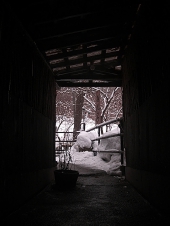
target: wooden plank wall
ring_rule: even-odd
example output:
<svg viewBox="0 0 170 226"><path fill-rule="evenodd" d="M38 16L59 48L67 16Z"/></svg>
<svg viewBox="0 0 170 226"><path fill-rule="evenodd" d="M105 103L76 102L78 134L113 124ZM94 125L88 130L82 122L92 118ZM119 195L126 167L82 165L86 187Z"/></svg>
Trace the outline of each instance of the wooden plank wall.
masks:
<svg viewBox="0 0 170 226"><path fill-rule="evenodd" d="M141 10L135 25L130 42L125 55L124 62L122 66L123 70L123 99L124 121L124 144L126 152L126 177L136 188L159 208L166 211L165 202L168 204L167 199L169 187L166 182L166 177L169 177L170 172L169 167L170 152L169 151L169 140L170 110L170 104L169 100L170 92L168 81L170 71L168 43L169 43L167 30L168 26L167 21L166 7L162 4L160 8L157 4L151 7L147 4L142 6Z"/></svg>
<svg viewBox="0 0 170 226"><path fill-rule="evenodd" d="M1 58L0 75L0 87L1 93L0 97L1 103L1 134L1 156L0 160L1 170L1 176L0 197L4 207L2 214L6 214L14 210L26 200L46 185L52 178L51 170L55 163L55 107L56 85L54 77L52 73L44 62L41 56L34 45L29 39L27 35L9 8L2 4L0 8L1 20L0 35L0 54Z"/></svg>

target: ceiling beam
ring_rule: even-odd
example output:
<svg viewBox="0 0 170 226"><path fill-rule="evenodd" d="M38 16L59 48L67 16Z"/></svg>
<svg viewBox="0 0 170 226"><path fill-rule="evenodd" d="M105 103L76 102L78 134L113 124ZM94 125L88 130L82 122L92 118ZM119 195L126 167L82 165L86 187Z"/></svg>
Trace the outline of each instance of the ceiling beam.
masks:
<svg viewBox="0 0 170 226"><path fill-rule="evenodd" d="M70 47L66 53L57 53L57 49L55 54L55 50L53 50L53 52L51 54L47 52L46 55L48 61L50 61L64 58L68 57L72 57L77 56L94 52L110 49L115 49L115 52L117 52L119 51L119 47L118 46L113 48L113 44L115 40L114 39L106 42L102 42L97 45L93 47L90 47L93 45L87 44L89 45L77 46L77 45L72 47L71 49ZM83 47L86 46L86 48ZM61 51L63 50L62 48ZM79 49L80 48L82 49Z"/></svg>
<svg viewBox="0 0 170 226"><path fill-rule="evenodd" d="M122 76L121 75L111 74L107 74L103 72L104 73L92 72L87 72L85 73L77 74L61 76L59 75L54 78L58 81L62 81L77 80L79 79L92 80L90 79L95 80L102 80L104 79L105 81L120 80L122 79Z"/></svg>
<svg viewBox="0 0 170 226"><path fill-rule="evenodd" d="M82 55L82 58L77 59L73 60L68 60L68 61L67 65L66 62L62 61L64 62L58 63L59 62L51 61L49 62L51 67L53 68L60 67L68 66L69 64L69 66L73 65L80 64L84 63L84 59ZM101 55L90 56L92 57L87 57L86 61L89 62L93 62L97 60L105 59L113 57L117 57L118 56L118 52L110 52L112 53L108 53L104 56L100 54ZM113 60L111 61L116 61L116 58Z"/></svg>
<svg viewBox="0 0 170 226"><path fill-rule="evenodd" d="M97 70L97 69L96 67L94 71L92 71L88 68L86 69L75 70L71 71L72 70L68 71L67 69L67 72L60 73L56 73L56 76L65 77L71 76L75 76L82 75L87 73L96 74L102 74L108 76L117 76L121 77L122 75L121 71L120 71L113 69L114 68L108 70L107 68L104 70Z"/></svg>
<svg viewBox="0 0 170 226"><path fill-rule="evenodd" d="M120 75L121 74L121 70L116 70L115 68L116 66L120 66L121 64L121 62L114 62L110 63L106 62L104 63L99 65L95 65L95 71L97 70L102 71L106 72L104 73L113 74L111 73ZM83 67L71 68L68 70L66 70L66 68L62 70L57 70L57 68L53 68L53 73L59 76L63 75L76 74L80 74L80 75L86 72L87 71L89 71L90 67L91 66L81 66Z"/></svg>
<svg viewBox="0 0 170 226"><path fill-rule="evenodd" d="M84 68L71 69L63 71L53 71L53 73L59 76L61 76L64 75L62 76L77 74L81 74L89 72L89 69L91 68L87 67L82 67ZM107 74L112 74L121 75L121 70L117 70L113 67L109 68L107 68L111 65L107 64L104 64L100 65L95 65L95 72L98 71L103 72ZM118 66L120 66L119 64Z"/></svg>
<svg viewBox="0 0 170 226"><path fill-rule="evenodd" d="M95 24L97 20L98 22L102 24L102 21L106 22L110 20L114 22L115 21L122 22L120 21L125 21L133 12L134 7L131 7L133 6L126 4L128 5L122 4L120 8L120 6L109 7L109 5L107 4L103 5L103 3L101 9L96 9L99 4L99 2L97 2L95 7L93 10L89 4L87 9L81 7L82 11L81 13L80 7L76 13L75 10L76 6L75 3L73 7L73 5L68 6L70 7L69 12L65 6L65 10L61 12L59 11L57 6L52 8L51 9L51 14L54 13L52 18L51 20L49 16L47 13L43 15L44 20L41 19L41 17L38 17L38 13L41 12L41 16L43 11L35 10L36 17L35 21L36 21L35 25L38 26L43 25L41 26L53 24L64 23L62 24L71 23L73 26L72 22L79 21L81 21L82 27L83 27L85 21L91 22L91 24ZM32 7L29 9L33 8L34 9L36 7Z"/></svg>
<svg viewBox="0 0 170 226"><path fill-rule="evenodd" d="M118 81L119 82L115 81L113 82L106 82L108 83L104 82L57 82L58 86L61 87L120 87L122 86L122 82Z"/></svg>
<svg viewBox="0 0 170 226"><path fill-rule="evenodd" d="M65 39L60 38L56 38L52 39L37 41L36 39L35 42L39 49L41 49L41 51L45 52L49 50L61 48L69 48L73 47L77 45L77 46L87 44L85 45L96 44L96 45L99 44L101 42L106 42L112 40L113 45L113 49L114 47L118 47L120 46L120 42L122 38L122 34L118 35L113 34L113 30L111 34L111 31L110 34L106 34L102 32L103 33L93 35L92 37L90 36L86 36L82 34L81 37L75 36L71 38L72 37L63 38Z"/></svg>
<svg viewBox="0 0 170 226"><path fill-rule="evenodd" d="M101 23L94 25L96 26L88 25L92 23L91 22L87 23L87 20L86 23L86 27L85 24L83 28L80 23L80 26L77 26L70 24L65 25L63 24L59 25L44 27L41 28L41 27L34 28L34 34L33 34L36 40L40 41L42 40L46 40L56 38L73 35L78 35L82 33L94 33L106 30L117 30L119 29L124 25L120 24L115 24L111 22L111 20L110 19L109 23L105 24L102 25ZM73 22L76 24L77 25L77 22Z"/></svg>

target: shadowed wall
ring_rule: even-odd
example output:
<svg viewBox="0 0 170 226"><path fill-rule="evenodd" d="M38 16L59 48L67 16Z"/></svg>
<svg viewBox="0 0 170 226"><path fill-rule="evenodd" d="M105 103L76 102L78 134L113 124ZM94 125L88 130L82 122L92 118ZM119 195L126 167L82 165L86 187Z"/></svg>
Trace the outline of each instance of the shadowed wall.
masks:
<svg viewBox="0 0 170 226"><path fill-rule="evenodd" d="M54 78L48 67L44 62L42 57L38 52L36 48L9 9L1 6L1 26L0 31L1 35L0 39L1 49L0 53L1 55L0 79L1 91L1 131L0 135L1 139L1 177L0 194L1 196L2 214L5 215L13 211L49 183L52 177L52 169L55 163L54 155L55 141L55 100L56 86Z"/></svg>
<svg viewBox="0 0 170 226"><path fill-rule="evenodd" d="M170 94L169 89L168 79L170 72L168 48L168 30L166 8L155 5L151 7L148 5L142 5L141 10L135 25L130 42L125 55L123 66L123 98L124 120L124 137L125 141L124 142L126 153L126 177L129 182L150 201L163 211L167 210L166 206L169 205L169 190L170 188L167 182L167 178L169 178L169 161L170 157L169 150L169 140L170 110L169 98Z"/></svg>

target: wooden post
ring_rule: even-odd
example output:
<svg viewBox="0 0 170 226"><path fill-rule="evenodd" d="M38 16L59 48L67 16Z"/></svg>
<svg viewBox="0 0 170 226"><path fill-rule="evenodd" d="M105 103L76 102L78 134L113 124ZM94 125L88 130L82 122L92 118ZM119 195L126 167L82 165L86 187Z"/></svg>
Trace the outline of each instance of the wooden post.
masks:
<svg viewBox="0 0 170 226"><path fill-rule="evenodd" d="M123 134L123 120L120 120L119 129L120 127L120 134ZM124 145L122 144L124 144L123 140L123 136L120 137L121 141L121 148L122 152L124 149ZM122 166L124 161L123 158L123 152L121 155L121 164Z"/></svg>
<svg viewBox="0 0 170 226"><path fill-rule="evenodd" d="M101 122L101 113L100 98L100 90L97 90L96 93L96 112L95 125L102 123ZM100 136L100 126L98 129L98 136ZM98 140L98 146L100 144L100 140ZM93 154L96 155L97 155L97 151L96 153Z"/></svg>
<svg viewBox="0 0 170 226"><path fill-rule="evenodd" d="M123 151L121 154L121 167L120 168L122 172L122 176L126 175L125 174L124 158L124 157L124 135L120 137L121 141L121 151ZM119 124L120 132L121 133L123 134L123 119L121 119Z"/></svg>

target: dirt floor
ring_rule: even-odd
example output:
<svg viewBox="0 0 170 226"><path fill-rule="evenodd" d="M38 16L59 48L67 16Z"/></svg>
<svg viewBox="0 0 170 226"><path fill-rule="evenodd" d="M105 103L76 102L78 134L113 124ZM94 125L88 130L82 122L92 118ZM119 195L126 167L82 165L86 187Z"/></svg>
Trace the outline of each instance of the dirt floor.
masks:
<svg viewBox="0 0 170 226"><path fill-rule="evenodd" d="M73 190L63 191L56 190L55 181L54 181L49 185L40 193L21 208L9 216L1 225L6 226L16 225L19 226L137 226L166 225L170 223L168 217L161 214L144 199L140 196L132 186L130 186L123 176L109 176L103 171L88 171L88 169L82 169L77 181L76 187Z"/></svg>

